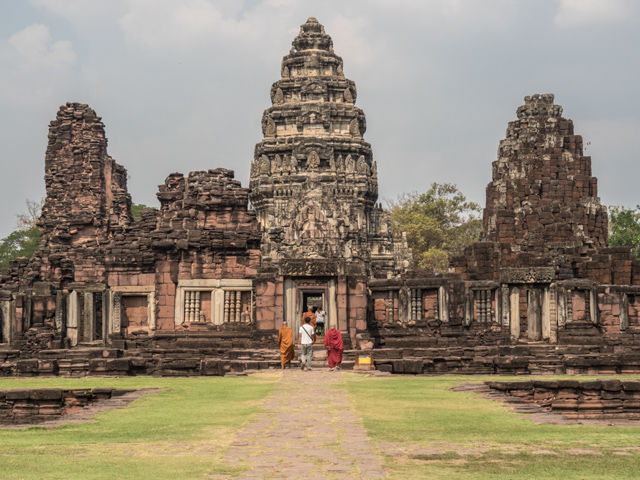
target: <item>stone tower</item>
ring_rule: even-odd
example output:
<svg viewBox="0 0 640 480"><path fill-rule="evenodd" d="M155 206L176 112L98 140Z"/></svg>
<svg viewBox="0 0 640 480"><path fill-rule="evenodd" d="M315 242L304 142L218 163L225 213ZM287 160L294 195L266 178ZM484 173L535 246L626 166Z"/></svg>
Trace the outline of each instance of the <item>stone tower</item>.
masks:
<svg viewBox="0 0 640 480"><path fill-rule="evenodd" d="M396 274L408 266L408 262L394 245L386 214L376 202L378 197L377 167L373 159L371 147L363 138L366 127L365 115L355 104L357 93L355 83L344 76L342 59L334 53L332 40L315 18L311 17L302 26L289 54L284 57L281 69L282 78L273 84L271 91L272 106L264 112L262 122L263 140L255 146L255 157L251 167L251 201L263 229L262 250L262 265L275 265L292 260L323 261L342 259L346 262L360 263L368 274L376 270L383 274Z"/></svg>
<svg viewBox="0 0 640 480"><path fill-rule="evenodd" d="M517 109L518 119L509 123L505 139L501 141L498 152L498 158L493 164L493 180L487 187L487 201L484 213L484 240L510 244L514 252L544 253L554 250L576 247L606 247L608 222L606 208L602 206L597 195L597 178L591 175L591 158L583 155L582 137L574 134L573 121L562 117L562 107L553 103L553 94L545 94L525 97L525 104Z"/></svg>

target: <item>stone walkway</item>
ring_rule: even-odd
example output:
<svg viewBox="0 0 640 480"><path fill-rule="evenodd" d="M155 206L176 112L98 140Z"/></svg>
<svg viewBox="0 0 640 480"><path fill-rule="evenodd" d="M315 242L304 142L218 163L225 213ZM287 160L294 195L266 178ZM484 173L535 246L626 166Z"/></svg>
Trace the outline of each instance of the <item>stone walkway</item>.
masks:
<svg viewBox="0 0 640 480"><path fill-rule="evenodd" d="M342 373L323 370L314 370L307 372L294 369L285 371L283 378L265 402L263 412L250 424L236 434L235 440L223 458L227 465L247 468L240 476L212 475L210 479L223 479L250 480L303 478L307 480L320 479L373 479L386 477L381 458L367 436L361 420L350 403L347 394L340 386Z"/></svg>

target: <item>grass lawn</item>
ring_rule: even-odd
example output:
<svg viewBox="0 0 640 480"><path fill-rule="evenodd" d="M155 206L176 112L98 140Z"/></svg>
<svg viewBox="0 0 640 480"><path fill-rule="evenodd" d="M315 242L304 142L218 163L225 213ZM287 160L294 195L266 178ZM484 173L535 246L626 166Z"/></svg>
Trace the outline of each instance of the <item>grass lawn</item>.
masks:
<svg viewBox="0 0 640 480"><path fill-rule="evenodd" d="M132 403L125 409L108 411L96 416L96 422L50 429L35 426L25 430L12 430L0 429L0 479L110 479L130 478L162 480L205 478L211 474L233 474L237 471L221 464L222 454L232 440L233 434L259 410L261 401L272 389L278 376L274 374L247 377L157 378L146 377L70 379L66 378L0 379L0 389L53 387L60 388L92 388L96 387L135 388L161 388L163 392L146 396Z"/></svg>
<svg viewBox="0 0 640 480"><path fill-rule="evenodd" d="M536 425L520 414L513 413L499 403L468 392L451 392L450 387L459 383L501 379L497 377L444 376L440 377L364 377L353 375L346 380L346 387L363 419L370 438L384 449L397 449L399 454L385 456L391 479L591 479L640 479L640 428L630 427L572 425L568 426ZM566 450L598 450L601 454L569 454ZM533 453L545 450L554 452L545 454ZM612 454L619 451L631 453L627 455ZM638 448L625 450L624 446ZM386 442L399 442L389 446Z"/></svg>

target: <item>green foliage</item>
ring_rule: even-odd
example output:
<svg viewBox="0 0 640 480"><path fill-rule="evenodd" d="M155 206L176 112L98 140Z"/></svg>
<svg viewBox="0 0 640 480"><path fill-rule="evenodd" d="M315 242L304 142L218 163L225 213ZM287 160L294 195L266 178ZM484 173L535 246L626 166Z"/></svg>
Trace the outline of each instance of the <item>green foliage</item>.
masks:
<svg viewBox="0 0 640 480"><path fill-rule="evenodd" d="M420 267L429 271L446 272L448 267L450 257L461 254L465 247L477 240L482 229L482 222L478 215L481 210L480 206L473 202L467 202L466 197L458 190L456 185L433 183L428 191L422 194L414 193L400 195L396 201L389 202L392 226L396 234L406 232L409 245L412 249L415 262Z"/></svg>
<svg viewBox="0 0 640 480"><path fill-rule="evenodd" d="M132 203L131 209L131 213L134 220L140 220L141 218L141 214L142 210L151 208L153 207L149 207L144 204L140 204Z"/></svg>
<svg viewBox="0 0 640 480"><path fill-rule="evenodd" d="M11 260L21 257L25 257L30 258L37 249L39 244L41 235L38 227L34 225L25 230L16 230L0 241L0 272L8 267Z"/></svg>
<svg viewBox="0 0 640 480"><path fill-rule="evenodd" d="M609 208L609 244L614 247L621 246L628 246L632 247L632 253L640 260L640 204L634 209L630 209L620 206L614 206Z"/></svg>

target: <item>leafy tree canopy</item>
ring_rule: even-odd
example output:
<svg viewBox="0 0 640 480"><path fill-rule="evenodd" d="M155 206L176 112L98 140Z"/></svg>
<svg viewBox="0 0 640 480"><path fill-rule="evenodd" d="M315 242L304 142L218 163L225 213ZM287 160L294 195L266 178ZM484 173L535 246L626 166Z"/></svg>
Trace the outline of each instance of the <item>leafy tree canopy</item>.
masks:
<svg viewBox="0 0 640 480"><path fill-rule="evenodd" d="M614 247L621 246L627 246L632 247L632 253L640 260L640 204L634 209L630 209L620 206L614 206L609 208L609 245Z"/></svg>
<svg viewBox="0 0 640 480"><path fill-rule="evenodd" d="M141 218L141 214L142 210L152 208L154 207L149 207L144 204L140 204L132 203L131 209L131 213L134 220L140 220Z"/></svg>
<svg viewBox="0 0 640 480"><path fill-rule="evenodd" d="M22 214L17 215L17 229L0 241L0 272L8 267L10 262L19 257L25 257L30 258L37 249L39 245L41 234L36 222L40 216L43 201L37 202L26 200L27 212Z"/></svg>
<svg viewBox="0 0 640 480"><path fill-rule="evenodd" d="M395 234L406 232L409 245L412 249L415 263L426 270L443 273L447 271L450 257L461 254L464 248L477 240L482 229L482 222L479 215L481 208L477 203L467 201L465 197L454 184L443 184L433 183L426 193L407 193L399 195L397 200L388 202L391 214L392 227Z"/></svg>

